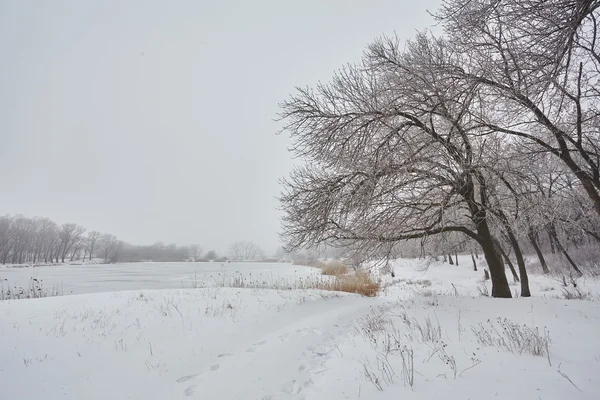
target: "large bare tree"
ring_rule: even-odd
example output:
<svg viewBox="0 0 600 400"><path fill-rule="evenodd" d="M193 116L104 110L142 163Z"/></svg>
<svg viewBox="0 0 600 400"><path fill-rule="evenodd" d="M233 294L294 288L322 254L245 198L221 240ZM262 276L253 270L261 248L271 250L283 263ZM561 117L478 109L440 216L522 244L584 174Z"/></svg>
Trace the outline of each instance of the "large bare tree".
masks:
<svg viewBox="0 0 600 400"><path fill-rule="evenodd" d="M455 61L456 55L446 41L420 34L403 52L396 40L380 40L369 48L361 65L348 67L339 72L328 85L320 85L315 89L299 89L297 94L281 105L281 116L286 124L284 129L294 140L293 152L309 161L305 165L295 169L288 180L284 180L285 190L281 197L284 211L284 236L289 251L322 243L361 246L365 251L378 252L400 241L451 232L459 232L475 240L480 246L487 261L492 279L492 295L496 297L512 297L491 229L492 218L488 169L494 168L487 158L495 149L482 139L480 126L472 120L470 110L481 106L477 85L465 80L459 81L445 71L446 66Z"/></svg>

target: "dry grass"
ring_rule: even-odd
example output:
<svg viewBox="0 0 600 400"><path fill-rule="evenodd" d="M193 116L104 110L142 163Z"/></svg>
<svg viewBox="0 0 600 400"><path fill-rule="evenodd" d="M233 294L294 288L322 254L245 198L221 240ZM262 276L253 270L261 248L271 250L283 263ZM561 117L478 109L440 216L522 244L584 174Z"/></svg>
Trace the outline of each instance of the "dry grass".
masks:
<svg viewBox="0 0 600 400"><path fill-rule="evenodd" d="M426 287L430 287L432 284L431 280L425 279L406 279L402 278L395 281L399 284L403 284L411 286L420 286L424 288Z"/></svg>
<svg viewBox="0 0 600 400"><path fill-rule="evenodd" d="M562 297L556 297L560 299L571 300L591 300L592 296L590 292L583 291L577 287L564 287L562 290Z"/></svg>
<svg viewBox="0 0 600 400"><path fill-rule="evenodd" d="M57 286L48 289L44 287L43 280L31 277L26 287L11 285L7 279L0 279L0 301L7 300L27 299L48 297L63 296L63 289Z"/></svg>
<svg viewBox="0 0 600 400"><path fill-rule="evenodd" d="M343 291L341 292L356 293L368 297L375 297L381 289L381 284L380 280L375 280L369 273L360 271L352 275L345 275L336 277L334 281L330 283L331 288L321 288L326 290Z"/></svg>
<svg viewBox="0 0 600 400"><path fill-rule="evenodd" d="M316 275L289 280L265 276L251 277L237 271L230 275L223 275L218 278L214 284L209 281L192 281L192 287L197 288L213 286L226 287L256 289L295 290L310 289L354 293L369 297L375 297L382 288L381 281L375 278L367 272L359 271L353 274L337 276L330 276Z"/></svg>
<svg viewBox="0 0 600 400"><path fill-rule="evenodd" d="M321 274L329 276L340 276L345 275L349 272L349 268L339 260L333 260L335 261L330 261L321 266L321 270L322 270Z"/></svg>
<svg viewBox="0 0 600 400"><path fill-rule="evenodd" d="M494 347L512 352L516 354L530 354L536 356L546 356L550 365L549 346L550 340L549 333L545 327L542 333L537 327L532 328L525 325L518 324L511 321L506 318L497 318L496 323L488 319L488 327L481 324L471 327L479 344Z"/></svg>

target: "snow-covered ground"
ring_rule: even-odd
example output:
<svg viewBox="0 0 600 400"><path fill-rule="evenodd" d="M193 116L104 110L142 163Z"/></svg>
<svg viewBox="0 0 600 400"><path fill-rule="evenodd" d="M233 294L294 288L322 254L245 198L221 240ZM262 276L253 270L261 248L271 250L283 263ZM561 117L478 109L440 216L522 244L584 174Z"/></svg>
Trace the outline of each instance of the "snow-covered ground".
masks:
<svg viewBox="0 0 600 400"><path fill-rule="evenodd" d="M305 290L277 290L212 287L189 289L140 289L145 279L137 280L136 290L0 302L0 394L6 399L258 399L484 399L597 399L600 392L600 312L597 281L580 282L580 290L591 293L588 300L561 300L561 280L544 277L531 277L533 298L496 299L480 296L482 272L473 272L465 261L459 266L437 263L426 269L416 260L402 260L396 264L396 277L378 298L368 298L340 293ZM173 276L174 288L184 275ZM314 274L308 268L294 274ZM106 289L123 289L108 282ZM155 271L146 276L169 276Z"/></svg>

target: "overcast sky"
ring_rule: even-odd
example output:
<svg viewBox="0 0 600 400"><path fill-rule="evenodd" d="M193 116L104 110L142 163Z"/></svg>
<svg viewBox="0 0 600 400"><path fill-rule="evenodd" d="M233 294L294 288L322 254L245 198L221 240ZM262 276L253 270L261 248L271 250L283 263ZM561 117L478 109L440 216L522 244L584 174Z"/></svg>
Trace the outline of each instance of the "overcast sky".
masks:
<svg viewBox="0 0 600 400"><path fill-rule="evenodd" d="M0 4L0 213L46 216L60 223L74 222L93 230L112 233L133 244L150 244L159 240L181 244L198 243L206 250L213 248L224 252L234 240L253 240L271 253L279 243L278 179L288 174L293 164L287 151L288 137L276 135L277 103L285 99L296 86L311 86L326 80L344 63L358 61L365 46L379 35L396 33L402 38L412 37L417 29L429 28L433 22L426 9L434 11L440 1L378 0L314 0L160 1L142 0L86 1L4 0Z"/></svg>

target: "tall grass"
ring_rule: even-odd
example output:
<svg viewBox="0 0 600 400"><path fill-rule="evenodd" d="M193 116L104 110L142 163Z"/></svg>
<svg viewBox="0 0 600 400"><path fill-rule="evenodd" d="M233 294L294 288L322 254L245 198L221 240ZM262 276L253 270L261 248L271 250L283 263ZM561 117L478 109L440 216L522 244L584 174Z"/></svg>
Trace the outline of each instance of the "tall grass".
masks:
<svg viewBox="0 0 600 400"><path fill-rule="evenodd" d="M482 324L473 327L472 330L479 344L494 347L512 352L516 354L530 354L536 356L547 356L550 364L549 348L550 340L549 333L545 328L541 333L537 327L533 328L515 323L505 318L498 318L495 323L489 319L487 327Z"/></svg>
<svg viewBox="0 0 600 400"><path fill-rule="evenodd" d="M11 285L8 279L0 280L0 301L7 300L27 299L49 297L59 296L63 295L63 290L57 286L48 289L44 287L43 280L31 277L27 286L21 286Z"/></svg>
<svg viewBox="0 0 600 400"><path fill-rule="evenodd" d="M316 274L305 277L299 277L288 279L262 274L255 276L251 274L244 274L239 271L231 273L223 273L216 276L211 275L205 280L200 279L196 276L190 277L191 287L195 288L210 287L220 287L262 289L291 290L313 289L318 290L335 291L359 294L368 297L373 297L377 295L381 289L381 281L375 278L367 272L357 271L356 273L337 276L320 275ZM185 286L182 281L182 286Z"/></svg>

